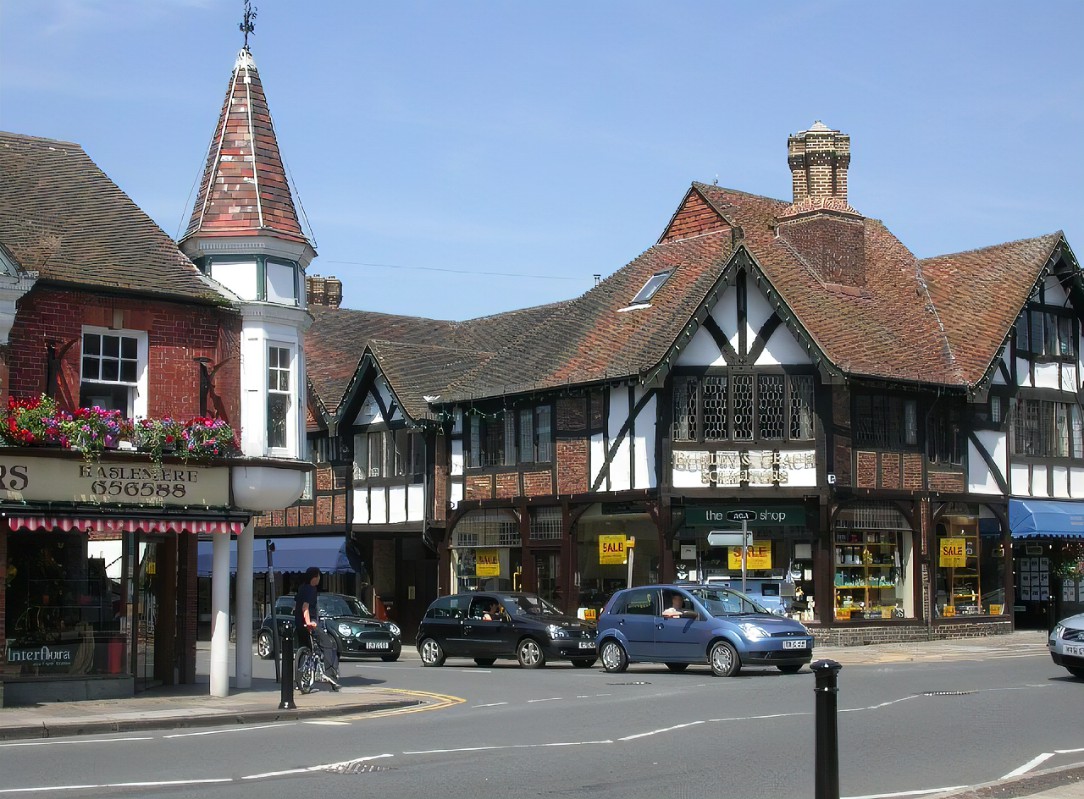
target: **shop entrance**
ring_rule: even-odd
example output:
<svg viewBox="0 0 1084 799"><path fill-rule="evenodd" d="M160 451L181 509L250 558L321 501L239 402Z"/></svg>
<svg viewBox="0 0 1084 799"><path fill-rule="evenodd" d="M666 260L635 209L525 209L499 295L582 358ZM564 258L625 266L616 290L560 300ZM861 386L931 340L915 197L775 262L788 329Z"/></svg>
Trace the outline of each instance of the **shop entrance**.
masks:
<svg viewBox="0 0 1084 799"><path fill-rule="evenodd" d="M133 671L135 690L139 692L158 686L175 684L175 642L177 610L176 587L177 537L165 537L137 535L132 581L131 624L134 632Z"/></svg>

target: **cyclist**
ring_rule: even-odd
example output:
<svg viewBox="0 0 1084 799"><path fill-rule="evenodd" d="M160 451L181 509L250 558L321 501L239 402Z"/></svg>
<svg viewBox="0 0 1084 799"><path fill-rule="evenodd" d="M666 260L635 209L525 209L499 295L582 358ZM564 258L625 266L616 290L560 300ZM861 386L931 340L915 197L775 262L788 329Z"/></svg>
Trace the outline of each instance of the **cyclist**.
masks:
<svg viewBox="0 0 1084 799"><path fill-rule="evenodd" d="M319 568L314 566L307 569L305 573L305 582L299 587L296 595L294 612L297 643L301 646L311 645L306 636L302 636L302 631L308 631L312 637L312 643L318 644L322 650L325 667L323 677L337 690L340 686L338 679L338 660L335 646L329 634L318 623L318 586L321 576Z"/></svg>

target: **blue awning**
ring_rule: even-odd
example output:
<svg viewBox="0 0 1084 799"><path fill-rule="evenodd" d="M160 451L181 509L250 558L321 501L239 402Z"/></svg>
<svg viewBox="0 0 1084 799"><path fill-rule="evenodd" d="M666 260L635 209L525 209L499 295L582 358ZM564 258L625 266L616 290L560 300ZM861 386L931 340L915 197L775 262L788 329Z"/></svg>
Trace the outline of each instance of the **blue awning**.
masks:
<svg viewBox="0 0 1084 799"><path fill-rule="evenodd" d="M275 544L275 551L272 555L272 563L276 572L303 572L311 566L316 566L324 573L344 574L354 572L345 553L346 539L340 536L318 537L300 537L290 536L270 538ZM212 541L199 541L197 558L198 576L210 576L212 572ZM253 539L253 572L259 574L268 572L266 539ZM237 539L230 539L230 569L233 574L237 567Z"/></svg>
<svg viewBox="0 0 1084 799"><path fill-rule="evenodd" d="M1011 534L1014 539L1047 538L1067 538L1084 539L1084 502L1025 499L1009 499L1009 519Z"/></svg>

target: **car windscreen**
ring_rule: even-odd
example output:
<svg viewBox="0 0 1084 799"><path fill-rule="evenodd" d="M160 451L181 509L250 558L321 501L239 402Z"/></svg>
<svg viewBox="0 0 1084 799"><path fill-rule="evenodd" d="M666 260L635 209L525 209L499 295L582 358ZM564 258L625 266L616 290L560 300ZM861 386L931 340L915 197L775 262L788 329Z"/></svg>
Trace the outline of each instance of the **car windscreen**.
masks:
<svg viewBox="0 0 1084 799"><path fill-rule="evenodd" d="M705 587L688 588L689 593L696 597L713 616L738 615L756 613L769 613L766 609L747 596L739 592L728 589Z"/></svg>
<svg viewBox="0 0 1084 799"><path fill-rule="evenodd" d="M504 605L507 612L536 616L559 616L564 615L559 609L540 597L532 595L512 595L504 598Z"/></svg>
<svg viewBox="0 0 1084 799"><path fill-rule="evenodd" d="M320 616L333 617L351 616L367 618L375 617L362 602L356 598L339 595L319 595L318 604Z"/></svg>

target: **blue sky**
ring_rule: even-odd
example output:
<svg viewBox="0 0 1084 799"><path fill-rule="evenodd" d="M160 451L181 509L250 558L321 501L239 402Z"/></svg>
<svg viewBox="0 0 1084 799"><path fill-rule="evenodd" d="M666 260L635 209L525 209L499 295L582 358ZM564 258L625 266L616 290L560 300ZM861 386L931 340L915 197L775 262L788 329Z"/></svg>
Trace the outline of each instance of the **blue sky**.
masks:
<svg viewBox="0 0 1084 799"><path fill-rule="evenodd" d="M267 93L282 151L318 247L311 273L340 277L348 307L438 318L463 319L575 297L652 245L694 179L789 200L786 139L818 120L852 135L849 202L866 216L879 218L920 258L1063 230L1084 259L1084 71L1079 53L1084 3L917 0L907 2L663 0L452 1L255 0L258 13L251 47ZM241 39L242 0L0 0L0 130L79 142L114 181L173 237L183 229Z"/></svg>

